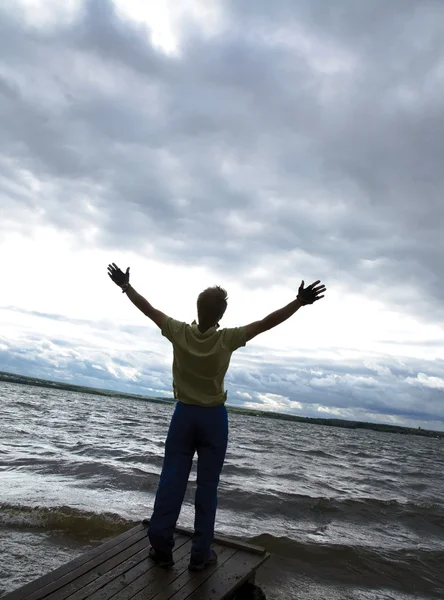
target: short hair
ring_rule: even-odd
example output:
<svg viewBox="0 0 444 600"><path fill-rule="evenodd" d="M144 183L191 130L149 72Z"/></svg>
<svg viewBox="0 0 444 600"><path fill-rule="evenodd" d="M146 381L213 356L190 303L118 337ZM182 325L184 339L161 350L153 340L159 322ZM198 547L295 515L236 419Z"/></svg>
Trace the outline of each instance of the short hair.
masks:
<svg viewBox="0 0 444 600"><path fill-rule="evenodd" d="M227 302L228 298L226 290L219 286L214 286L206 289L199 294L197 301L197 308L199 323L208 326L218 326L218 322L224 314L227 307Z"/></svg>

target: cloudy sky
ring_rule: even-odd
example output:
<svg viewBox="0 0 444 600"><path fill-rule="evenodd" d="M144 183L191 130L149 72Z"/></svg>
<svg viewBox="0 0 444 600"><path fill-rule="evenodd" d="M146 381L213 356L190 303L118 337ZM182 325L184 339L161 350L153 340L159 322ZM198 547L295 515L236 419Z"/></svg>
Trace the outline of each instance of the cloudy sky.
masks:
<svg viewBox="0 0 444 600"><path fill-rule="evenodd" d="M0 324L0 370L156 396L171 395L171 347L154 325L135 309L107 277L108 262L131 268L132 284L157 308L178 319L194 320L196 295L208 285L219 284L229 290L229 307L222 324L229 327L254 321L293 300L300 282L321 279L329 289L325 300L300 310L290 321L257 338L235 354L226 383L231 404L323 417L338 417L444 429L444 285L441 268L444 248L444 3L440 0L403 0L360 2L353 0L171 0L156 4L138 0L16 0L0 5L0 247L1 269Z"/></svg>

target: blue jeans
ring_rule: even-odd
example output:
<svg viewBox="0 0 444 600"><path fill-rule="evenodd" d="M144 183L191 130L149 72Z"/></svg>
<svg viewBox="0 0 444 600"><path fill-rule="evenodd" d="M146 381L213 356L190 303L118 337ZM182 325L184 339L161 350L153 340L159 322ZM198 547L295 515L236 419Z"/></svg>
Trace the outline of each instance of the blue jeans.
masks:
<svg viewBox="0 0 444 600"><path fill-rule="evenodd" d="M166 442L164 461L155 501L153 514L149 525L148 536L154 549L160 552L171 552L174 546L173 532L179 516L187 485L194 453L198 454L197 471L197 485L195 497L195 518L191 552L193 557L204 561L208 556L214 536L214 528L217 503L217 488L226 453L228 434L228 418L225 406L207 407L185 404L178 401L171 421Z"/></svg>

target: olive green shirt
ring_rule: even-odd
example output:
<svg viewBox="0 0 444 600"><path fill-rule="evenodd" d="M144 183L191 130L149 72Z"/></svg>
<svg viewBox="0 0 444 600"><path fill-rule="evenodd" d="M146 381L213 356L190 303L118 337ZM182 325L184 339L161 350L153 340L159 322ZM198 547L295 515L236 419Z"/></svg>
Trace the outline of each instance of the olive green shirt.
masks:
<svg viewBox="0 0 444 600"><path fill-rule="evenodd" d="M195 321L190 325L184 322L178 321L169 317L165 317L161 330L163 335L172 343L174 355L172 368L174 397L183 403L210 407L220 405L225 403L227 396L224 386L224 378L229 365L232 353L237 349L246 344L245 327L219 329L212 327L202 334Z"/></svg>

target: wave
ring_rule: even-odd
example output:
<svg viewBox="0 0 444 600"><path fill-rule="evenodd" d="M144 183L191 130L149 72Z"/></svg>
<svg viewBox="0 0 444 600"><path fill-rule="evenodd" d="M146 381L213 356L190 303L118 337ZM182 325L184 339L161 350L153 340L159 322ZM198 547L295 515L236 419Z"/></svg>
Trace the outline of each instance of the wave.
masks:
<svg viewBox="0 0 444 600"><path fill-rule="evenodd" d="M162 465L162 457L153 457L149 464L143 461L131 463L126 462L125 457L115 457L115 463L97 462L86 457L73 462L70 458L62 459L57 452L46 449L40 454L12 457L7 453L0 456L0 468L17 471L29 471L43 475L54 475L66 477L75 480L77 484L100 489L112 486L127 490L148 490L155 491L159 477L158 473Z"/></svg>
<svg viewBox="0 0 444 600"><path fill-rule="evenodd" d="M138 521L130 520L111 512L100 513L78 509L70 506L60 506L52 507L19 505L6 503L0 503L0 527L19 529L36 529L54 532L60 532L77 539L92 540L103 539L110 536L118 535L132 526L136 525ZM433 511L433 505L425 504L410 505L403 509L418 517L423 521L428 517L428 523L441 530L444 526L444 516ZM287 548L290 543L292 557L298 546L294 541L287 538L279 538L265 533L260 539L259 545L264 545L269 551L288 556ZM365 501L379 513L383 511L401 511L401 505L396 501L369 500ZM311 499L316 502L313 507L320 511L338 510L337 506L342 502L330 501L324 498ZM347 500L342 503L349 510L354 501ZM255 537L252 543L258 543L259 538ZM306 550L306 543L302 545ZM301 496L304 500L308 498Z"/></svg>
<svg viewBox="0 0 444 600"><path fill-rule="evenodd" d="M62 533L72 539L91 542L105 539L109 537L119 535L138 523L127 519L113 513L99 513L84 511L68 506L49 507L17 505L6 503L0 503L0 527L13 529L36 530L55 533Z"/></svg>
<svg viewBox="0 0 444 600"><path fill-rule="evenodd" d="M366 497L356 498L315 497L301 494L293 494L283 491L278 491L265 493L257 492L251 493L232 486L227 487L219 492L221 503L225 508L240 513L245 512L270 516L282 516L300 521L321 517L330 517L340 521L357 522L364 524L372 524L385 521L402 520L409 524L416 519L420 520L422 524L430 523L444 528L444 508L437 503L429 502L403 502L398 499L378 499Z"/></svg>
<svg viewBox="0 0 444 600"><path fill-rule="evenodd" d="M380 571L386 573L387 569L394 568L399 577L399 570L419 569L424 575L426 570L429 577L434 578L444 563L444 550L437 550L414 548L381 551L377 548L326 543L300 541L286 537L277 537L267 532L257 536L241 538L235 535L234 539L261 546L274 555L304 562L319 568L339 569L343 571L345 564L349 570L357 570L362 574L366 571L374 573ZM43 531L49 533L66 535L70 539L87 543L99 542L118 535L137 525L139 521L130 520L116 514L85 511L68 506L47 507L19 505L0 503L0 527L7 529Z"/></svg>
<svg viewBox="0 0 444 600"><path fill-rule="evenodd" d="M57 533L65 533L71 537L79 539L96 540L118 535L130 528L137 525L139 521L127 519L117 514L109 512L100 513L78 509L70 506L60 506L50 507L21 505L6 503L0 503L0 527L16 529L34 529ZM324 546L318 543L308 544L304 541L303 543L287 537L277 537L271 534L266 533L248 538L236 538L264 547L270 552L279 554L283 556L296 557L305 553L311 548L310 552L320 552ZM339 553L351 551L349 546L329 545L330 549L334 547Z"/></svg>
<svg viewBox="0 0 444 600"><path fill-rule="evenodd" d="M292 571L304 573L304 577L310 577L317 580L322 576L328 583L351 584L371 588L413 589L423 597L443 597L444 587L442 568L444 561L444 550L437 550L414 548L382 551L376 548L330 544L301 543L286 537L276 537L270 534L262 534L248 539L252 543L263 547L274 556L274 564L279 565L279 556L291 566Z"/></svg>
<svg viewBox="0 0 444 600"><path fill-rule="evenodd" d="M278 537L268 533L252 537L235 539L264 547L272 556L269 568L279 570L281 563L286 570L304 573L304 577L311 577L317 581L321 575L330 585L335 582L366 586L373 588L391 586L395 588L407 585L414 587L417 592L432 593L442 589L442 564L444 564L444 550L434 550L417 547L400 550L384 550L368 547L300 541L286 537ZM43 531L48 534L64 535L73 540L82 542L86 545L97 543L118 535L137 525L139 521L133 521L112 513L98 513L80 510L69 506L47 507L16 505L4 503L0 505L0 527L6 529Z"/></svg>
<svg viewBox="0 0 444 600"><path fill-rule="evenodd" d="M300 450L295 454L299 453L304 454L311 456L326 458L332 458L337 459L338 457L330 453L326 452L322 450L311 449L309 450Z"/></svg>
<svg viewBox="0 0 444 600"><path fill-rule="evenodd" d="M323 560L330 561L335 560L339 562L354 562L368 560L375 561L378 555L380 561L389 559L394 562L406 562L409 557L413 557L430 560L435 564L442 566L444 558L444 550L418 549L413 550L412 548L380 551L376 548L371 548L367 546L355 546L335 544L301 542L284 536L278 537L268 533L264 533L244 540L252 544L265 548L267 552L284 557L318 563Z"/></svg>

